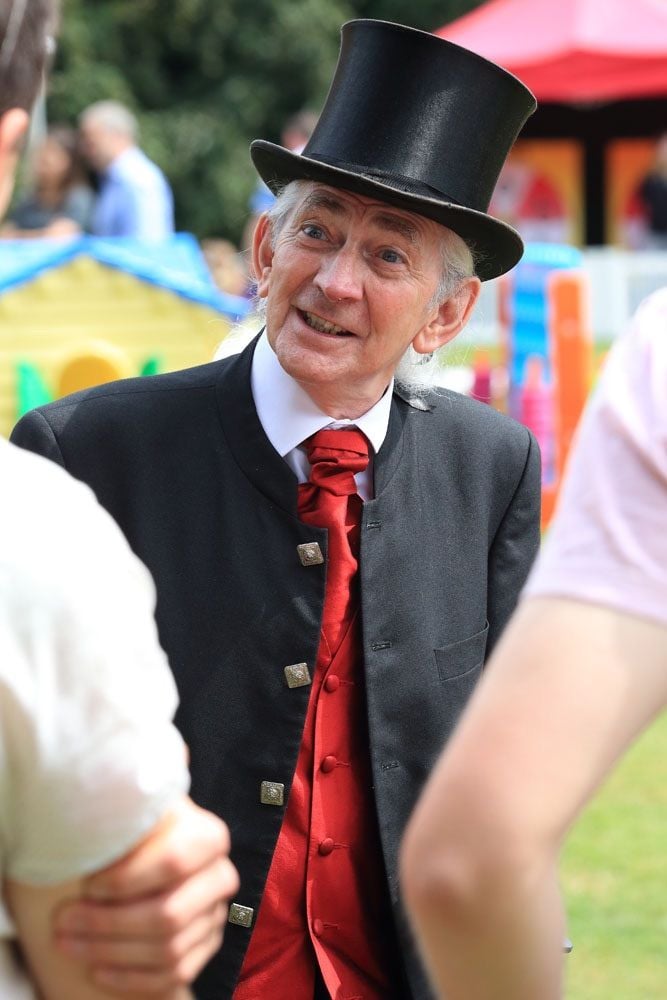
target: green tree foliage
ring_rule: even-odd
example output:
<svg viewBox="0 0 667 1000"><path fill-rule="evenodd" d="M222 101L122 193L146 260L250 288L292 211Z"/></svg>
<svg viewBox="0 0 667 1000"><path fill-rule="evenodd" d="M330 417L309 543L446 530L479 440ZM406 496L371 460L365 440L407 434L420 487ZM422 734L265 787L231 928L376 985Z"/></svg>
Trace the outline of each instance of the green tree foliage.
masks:
<svg viewBox="0 0 667 1000"><path fill-rule="evenodd" d="M357 15L398 21L431 30L477 5L478 0L415 0L408 6L404 0L65 0L63 23L49 97L49 120L73 122L88 103L105 98L119 99L133 109L140 120L143 149L163 167L175 190L178 226L202 236L219 235L238 240L247 216L247 200L256 182L248 154L248 143L254 136L279 141L281 126L287 116L305 106L320 108L338 52L340 24Z"/></svg>

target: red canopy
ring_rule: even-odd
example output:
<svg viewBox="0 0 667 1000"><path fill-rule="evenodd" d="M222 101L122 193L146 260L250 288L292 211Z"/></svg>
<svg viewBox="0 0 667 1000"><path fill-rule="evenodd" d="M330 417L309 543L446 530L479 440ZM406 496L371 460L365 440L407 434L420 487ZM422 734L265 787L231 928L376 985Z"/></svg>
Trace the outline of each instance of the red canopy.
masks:
<svg viewBox="0 0 667 1000"><path fill-rule="evenodd" d="M514 73L533 90L539 100L567 103L667 95L667 0L492 0L435 33L483 55Z"/></svg>

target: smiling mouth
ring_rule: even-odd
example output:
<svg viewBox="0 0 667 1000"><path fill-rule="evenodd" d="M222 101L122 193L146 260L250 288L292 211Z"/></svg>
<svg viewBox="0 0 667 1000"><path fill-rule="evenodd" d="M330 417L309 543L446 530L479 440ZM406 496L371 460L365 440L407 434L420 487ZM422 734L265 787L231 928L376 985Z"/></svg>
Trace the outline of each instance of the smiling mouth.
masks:
<svg viewBox="0 0 667 1000"><path fill-rule="evenodd" d="M350 331L322 319L322 318L304 310L298 310L300 315L307 325L318 332L331 335L340 336L354 336Z"/></svg>

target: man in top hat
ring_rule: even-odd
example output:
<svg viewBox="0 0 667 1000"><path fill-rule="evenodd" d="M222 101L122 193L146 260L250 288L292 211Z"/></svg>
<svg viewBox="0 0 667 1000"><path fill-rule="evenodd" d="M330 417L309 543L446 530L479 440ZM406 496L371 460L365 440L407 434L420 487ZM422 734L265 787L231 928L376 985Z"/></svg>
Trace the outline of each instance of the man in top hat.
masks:
<svg viewBox="0 0 667 1000"><path fill-rule="evenodd" d="M405 924L397 887L397 852L413 804L515 603L538 545L540 481L537 447L527 430L489 408L453 393L416 387L420 363L457 335L471 313L482 280L504 273L519 259L523 246L515 231L485 214L497 174L535 100L517 79L472 53L423 32L381 22L359 21L344 25L339 66L317 127L301 155L258 140L251 152L260 175L279 196L254 233L253 260L267 328L241 355L188 371L104 385L27 414L15 429L15 441L47 455L90 484L155 577L158 627L182 697L177 721L190 747L194 799L228 818L242 887L230 911L224 948L198 981L197 997L214 999L427 998L431 994Z"/></svg>

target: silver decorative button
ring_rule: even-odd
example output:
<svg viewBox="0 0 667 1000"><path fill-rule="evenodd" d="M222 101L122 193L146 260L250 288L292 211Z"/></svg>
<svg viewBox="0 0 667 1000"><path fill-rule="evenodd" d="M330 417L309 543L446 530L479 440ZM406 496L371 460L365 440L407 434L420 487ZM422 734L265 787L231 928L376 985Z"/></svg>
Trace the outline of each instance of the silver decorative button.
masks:
<svg viewBox="0 0 667 1000"><path fill-rule="evenodd" d="M254 914L254 909L250 907L244 906L237 903L232 903L229 908L228 917L228 922L232 924L248 928L252 926Z"/></svg>
<svg viewBox="0 0 667 1000"><path fill-rule="evenodd" d="M301 564L307 566L319 565L324 563L324 557L318 542L309 542L297 545L297 550Z"/></svg>
<svg viewBox="0 0 667 1000"><path fill-rule="evenodd" d="M311 677L306 662L285 666L284 673L288 687L291 689L306 686L311 683Z"/></svg>
<svg viewBox="0 0 667 1000"><path fill-rule="evenodd" d="M262 781L260 795L260 800L262 804L277 806L282 806L284 801L284 784L270 781Z"/></svg>

